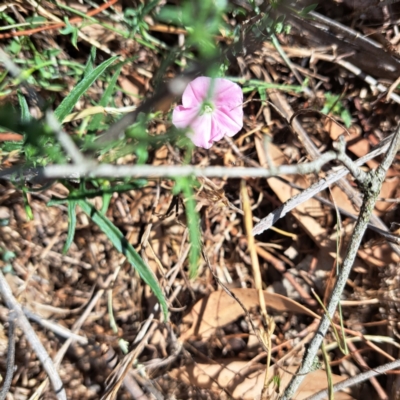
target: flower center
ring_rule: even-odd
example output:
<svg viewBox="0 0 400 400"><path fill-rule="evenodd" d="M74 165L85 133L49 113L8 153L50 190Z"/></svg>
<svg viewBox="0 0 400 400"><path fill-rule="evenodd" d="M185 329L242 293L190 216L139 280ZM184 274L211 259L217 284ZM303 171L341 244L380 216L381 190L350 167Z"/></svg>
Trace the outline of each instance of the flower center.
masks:
<svg viewBox="0 0 400 400"><path fill-rule="evenodd" d="M201 112L200 110L200 115L209 114L213 112L214 111L214 107L212 103L206 101L202 103Z"/></svg>

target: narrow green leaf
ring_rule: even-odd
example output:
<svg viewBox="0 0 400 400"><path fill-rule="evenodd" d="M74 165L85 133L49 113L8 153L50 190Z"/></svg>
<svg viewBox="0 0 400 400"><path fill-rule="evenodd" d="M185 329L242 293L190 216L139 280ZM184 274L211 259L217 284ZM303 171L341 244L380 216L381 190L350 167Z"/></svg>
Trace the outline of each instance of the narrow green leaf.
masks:
<svg viewBox="0 0 400 400"><path fill-rule="evenodd" d="M313 11L318 7L318 3L314 3L304 8L300 11L299 15L302 16L306 17L309 13Z"/></svg>
<svg viewBox="0 0 400 400"><path fill-rule="evenodd" d="M63 254L66 254L70 247L74 238L76 227L76 210L77 202L75 201L68 201L68 229L67 238L65 244L63 248Z"/></svg>
<svg viewBox="0 0 400 400"><path fill-rule="evenodd" d="M106 107L108 104L111 96L114 92L114 89L121 70L121 69L123 65L122 63L116 70L105 91L99 103L100 106ZM103 114L98 114L93 117L93 118L88 127L88 131L90 132L95 131L99 129L99 126L103 118Z"/></svg>
<svg viewBox="0 0 400 400"><path fill-rule="evenodd" d="M109 66L119 57L115 56L105 61L88 74L78 85L74 87L72 91L69 94L61 103L54 112L59 121L62 122L65 117L70 113L80 98L88 89L101 75L106 69Z"/></svg>
<svg viewBox="0 0 400 400"><path fill-rule="evenodd" d="M186 215L190 241L191 245L189 256L189 277L192 279L196 277L197 273L201 247L201 237L199 227L200 222L198 213L196 210L196 202L194 198L193 189L192 191L193 182L191 178L183 177L176 180L176 185L174 188L175 195L181 191L186 201L185 206Z"/></svg>
<svg viewBox="0 0 400 400"><path fill-rule="evenodd" d="M102 197L102 206L101 210L100 210L102 214L106 214L107 211L110 204L111 198L112 198L112 194L108 193L104 193Z"/></svg>
<svg viewBox="0 0 400 400"><path fill-rule="evenodd" d="M159 4L160 0L153 0L148 3L148 4L144 6L142 11L142 15L146 15L148 14Z"/></svg>
<svg viewBox="0 0 400 400"><path fill-rule="evenodd" d="M31 222L34 218L33 212L28 200L27 191L25 190L22 191L23 194L24 206L27 218Z"/></svg>
<svg viewBox="0 0 400 400"><path fill-rule="evenodd" d="M150 287L160 303L162 308L165 320L168 320L168 308L166 300L163 293L153 272L145 263L129 242L126 239L119 229L91 204L85 200L80 200L77 202L82 211L84 212L92 219L107 236L117 250L122 253L137 271L145 283L150 286Z"/></svg>
<svg viewBox="0 0 400 400"><path fill-rule="evenodd" d="M86 64L83 76L84 77L88 76L93 70L93 68L96 56L96 47L92 46L91 51Z"/></svg>
<svg viewBox="0 0 400 400"><path fill-rule="evenodd" d="M266 90L261 88L260 89L259 87L258 92L260 96L260 98L262 102L266 102L267 101Z"/></svg>
<svg viewBox="0 0 400 400"><path fill-rule="evenodd" d="M31 118L31 116L27 102L23 94L18 89L17 94L19 103L21 111L21 121L25 123L29 121Z"/></svg>
<svg viewBox="0 0 400 400"><path fill-rule="evenodd" d="M77 49L78 49L77 45L78 33L78 28L74 26L71 25L68 19L68 18L65 17L64 20L66 26L58 32L60 32L60 34L66 35L71 34L71 42L73 46Z"/></svg>

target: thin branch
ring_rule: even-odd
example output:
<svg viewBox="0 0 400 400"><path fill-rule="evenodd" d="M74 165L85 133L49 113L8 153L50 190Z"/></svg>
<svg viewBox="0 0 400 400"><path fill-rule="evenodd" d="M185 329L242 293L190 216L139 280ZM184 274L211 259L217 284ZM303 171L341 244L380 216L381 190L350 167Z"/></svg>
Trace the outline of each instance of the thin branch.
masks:
<svg viewBox="0 0 400 400"><path fill-rule="evenodd" d="M342 169L333 173L332 173L327 176L288 200L283 205L272 212L266 217L261 220L253 229L253 235L261 234L263 232L268 229L289 212L301 204L313 197L317 194L326 189L331 185L346 176L350 172L346 169ZM358 166L360 166L379 155L387 151L389 147L389 140L392 140L393 135L391 135L376 149L364 156L353 162Z"/></svg>
<svg viewBox="0 0 400 400"><path fill-rule="evenodd" d="M5 400L10 389L12 381L14 371L15 359L15 320L16 316L14 311L11 311L9 315L9 320L8 341L7 360L7 364L6 376L4 381L3 386L0 392L0 400Z"/></svg>
<svg viewBox="0 0 400 400"><path fill-rule="evenodd" d="M371 89L377 88L381 93L387 91L387 98L392 100L398 104L400 104L400 96L392 92L386 88L383 91L383 85L380 85L377 80L363 72L357 67L353 64L347 61L342 63L340 58L335 55L326 54L316 51L315 49L285 46L282 46L282 49L288 53L290 57L307 58L311 57L315 60L327 61L332 63L336 63L345 68L351 72L356 74L359 78L363 80L367 83L371 85ZM276 49L272 43L264 42L263 46L266 52L276 51ZM367 37L359 34L359 38L367 38Z"/></svg>
<svg viewBox="0 0 400 400"><path fill-rule="evenodd" d="M337 392L346 388L351 387L371 378L397 368L400 368L400 360L396 360L373 369L350 378L345 380L338 383L333 386L333 391ZM313 395L304 400L322 400L328 396L328 390L323 390Z"/></svg>
<svg viewBox="0 0 400 400"><path fill-rule="evenodd" d="M400 125L399 125L387 152L382 162L375 171L368 173L370 179L362 184L362 188L364 192L364 197L359 216L354 229L354 232L350 240L340 273L339 273L328 304L327 309L329 315L324 314L321 320L318 330L307 348L300 368L287 387L281 399L288 400L292 398L305 376L312 370L315 357L327 332L346 284L364 234L373 211L388 169L392 163L395 156L399 148L400 140Z"/></svg>
<svg viewBox="0 0 400 400"><path fill-rule="evenodd" d="M74 163L79 165L84 164L88 164L88 162L78 148L72 139L62 128L60 124L55 117L52 111L48 110L46 113L46 121L48 125L54 134L60 144L64 150Z"/></svg>
<svg viewBox="0 0 400 400"><path fill-rule="evenodd" d="M317 158L320 154L318 149L308 135L297 118L291 119L294 113L289 104L281 93L269 91L271 99L280 110L285 117L287 121L291 121L293 128L302 144L303 144L307 152L311 157L313 159ZM356 189L351 186L347 179L343 179L344 177L334 182L343 191L356 207L360 208L362 204L362 199ZM383 230L388 231L388 228L380 218L373 213L371 216L371 222L375 225ZM400 247L392 243L388 243L396 254L400 255ZM264 72L265 77L268 81L272 82L271 78L265 70ZM396 101L400 102L400 98L398 95ZM372 78L368 77L368 82L370 82ZM335 60L337 63L339 60ZM364 74L360 75L364 77ZM257 227L253 228L257 230Z"/></svg>
<svg viewBox="0 0 400 400"><path fill-rule="evenodd" d="M262 168L251 168L239 167L235 168L227 167L206 167L202 168L189 165L161 166L145 165L114 165L106 164L90 165L87 163L80 165L51 165L39 168L24 168L16 167L0 171L0 179L19 181L22 178L29 181L39 182L56 179L77 179L86 177L95 178L109 178L113 179L146 177L149 178L172 178L185 176L206 177L215 177L238 178L246 177L261 178L261 177L268 178L277 176L283 174L301 174L318 173L323 165L333 160L343 159L339 154L333 151L328 151L315 160L307 163L295 165L285 165L268 169ZM347 169L343 168L344 175L348 173Z"/></svg>
<svg viewBox="0 0 400 400"><path fill-rule="evenodd" d="M389 231L381 229L376 225L372 223L368 223L368 229L372 230L380 235L386 240L391 243L397 245L395 248L396 250L400 244L400 236L394 234ZM339 211L339 213L354 220L358 220L358 216L336 205L329 200L323 197L314 194L313 198L318 201L332 209ZM278 177L281 181L291 187L300 191L304 190L302 187L286 180L281 177ZM234 206L230 204L229 206L237 212L241 213L241 210ZM253 216L253 220L257 223L261 221L261 219ZM384 199L378 198L378 201L384 201ZM277 211L276 209L273 213Z"/></svg>
<svg viewBox="0 0 400 400"><path fill-rule="evenodd" d="M20 305L13 295L11 289L6 280L2 272L0 270L0 294L7 307L15 312L17 324L23 332L42 365L48 376L58 399L61 400L67 400L65 389L63 388L63 384L55 367L50 357L34 331L28 320L25 316Z"/></svg>
<svg viewBox="0 0 400 400"><path fill-rule="evenodd" d="M57 335L63 338L67 339L71 338L78 343L83 346L88 344L88 339L72 332L68 329L63 326L56 323L52 321L45 319L34 313L25 307L22 307L23 311L27 318L37 323L46 329L50 330Z"/></svg>

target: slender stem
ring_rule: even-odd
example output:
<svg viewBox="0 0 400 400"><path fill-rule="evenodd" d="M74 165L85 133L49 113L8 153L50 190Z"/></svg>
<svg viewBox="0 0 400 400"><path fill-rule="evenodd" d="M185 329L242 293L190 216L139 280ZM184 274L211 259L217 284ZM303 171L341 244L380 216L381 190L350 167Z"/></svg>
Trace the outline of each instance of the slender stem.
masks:
<svg viewBox="0 0 400 400"><path fill-rule="evenodd" d="M338 159L338 155L335 151L330 151L325 153L315 160L308 163L293 165L285 165L268 169L262 168L251 168L239 167L235 168L225 167L208 167L202 168L189 165L160 166L146 165L125 165L93 164L89 162L77 164L51 165L39 168L12 168L0 171L0 179L5 179L18 181L22 175L28 180L33 180L38 182L55 179L77 179L86 177L97 178L109 178L113 179L146 177L149 178L172 178L189 176L204 177L224 177L229 178L256 177L263 177L267 178L284 174L301 174L316 173L320 171L322 166L331 161Z"/></svg>
<svg viewBox="0 0 400 400"><path fill-rule="evenodd" d="M315 358L326 334L344 289L364 234L373 211L383 182L387 171L391 164L399 148L400 140L400 125L399 125L387 152L382 162L377 169L369 174L370 178L363 182L364 198L360 213L343 262L342 268L338 276L327 307L328 315L326 313L322 318L319 327L315 335L311 341L306 351L300 368L287 387L280 400L288 400L292 398L307 373L312 371Z"/></svg>
<svg viewBox="0 0 400 400"><path fill-rule="evenodd" d="M46 121L48 125L52 130L60 144L63 148L67 154L75 164L80 165L88 163L79 149L72 139L61 127L53 113L54 112L48 111L46 113Z"/></svg>

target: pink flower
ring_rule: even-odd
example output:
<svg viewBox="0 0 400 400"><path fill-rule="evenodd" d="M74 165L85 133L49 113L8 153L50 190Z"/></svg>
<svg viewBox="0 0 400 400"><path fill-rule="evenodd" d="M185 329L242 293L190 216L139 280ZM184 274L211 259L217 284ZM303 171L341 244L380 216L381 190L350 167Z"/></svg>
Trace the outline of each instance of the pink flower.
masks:
<svg viewBox="0 0 400 400"><path fill-rule="evenodd" d="M243 94L240 86L226 79L220 78L198 77L188 84L182 96L182 105L177 106L173 111L172 120L173 124L178 128L189 128L188 136L193 142L197 146L209 149L213 143L220 140L226 135L232 137L240 131L243 125Z"/></svg>

